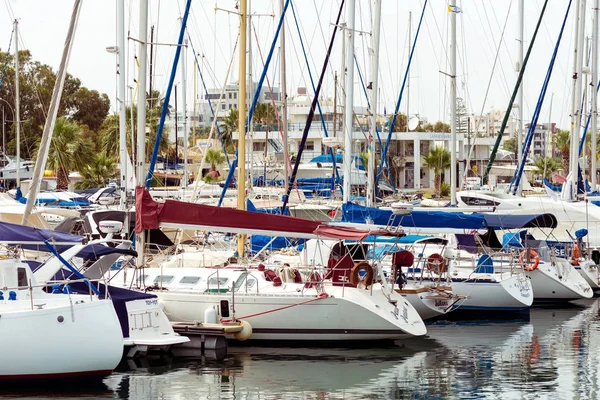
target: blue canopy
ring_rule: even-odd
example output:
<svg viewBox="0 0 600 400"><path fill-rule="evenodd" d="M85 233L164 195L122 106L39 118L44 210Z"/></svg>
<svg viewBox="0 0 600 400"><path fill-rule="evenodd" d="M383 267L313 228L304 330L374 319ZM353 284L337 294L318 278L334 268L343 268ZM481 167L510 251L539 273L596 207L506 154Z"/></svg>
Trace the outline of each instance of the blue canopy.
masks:
<svg viewBox="0 0 600 400"><path fill-rule="evenodd" d="M112 247L107 246L103 244L90 244L83 248L76 256L88 260L96 260L102 256L115 253L118 254L133 256L137 256L137 252L132 249L120 249ZM65 250L59 249L59 252ZM69 248L65 246L59 246L63 247Z"/></svg>
<svg viewBox="0 0 600 400"><path fill-rule="evenodd" d="M557 228L557 220L555 216L549 213L541 214L519 214L521 215L509 214L487 213L483 215L488 227L495 229L511 229L534 228Z"/></svg>
<svg viewBox="0 0 600 400"><path fill-rule="evenodd" d="M420 228L440 228L463 229L480 229L488 227L483 215L434 211L427 211L413 210L412 214L403 216L399 215L393 218L393 225L398 226ZM342 204L343 217L344 221L355 223L366 223L367 219L372 220L374 224L381 225L388 225L393 211L374 208L370 208L351 203Z"/></svg>
<svg viewBox="0 0 600 400"><path fill-rule="evenodd" d="M43 243L46 239L51 243L53 242L79 244L83 241L83 236L75 235L46 229L42 229L4 222L0 222L0 241L6 244L21 245L31 243L35 243L40 244L45 247Z"/></svg>

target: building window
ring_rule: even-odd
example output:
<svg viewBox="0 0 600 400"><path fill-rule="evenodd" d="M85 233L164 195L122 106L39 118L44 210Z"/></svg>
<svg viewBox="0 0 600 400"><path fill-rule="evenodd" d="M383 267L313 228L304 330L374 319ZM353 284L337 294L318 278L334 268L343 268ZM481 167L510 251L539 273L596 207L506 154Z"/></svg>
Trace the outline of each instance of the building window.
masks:
<svg viewBox="0 0 600 400"><path fill-rule="evenodd" d="M253 151L256 152L264 151L265 147L265 142L261 142L255 141L253 143Z"/></svg>
<svg viewBox="0 0 600 400"><path fill-rule="evenodd" d="M307 141L305 145L305 150L312 151L314 151L314 141Z"/></svg>
<svg viewBox="0 0 600 400"><path fill-rule="evenodd" d="M226 110L226 104L222 104L222 106L221 104L222 110Z"/></svg>
<svg viewBox="0 0 600 400"><path fill-rule="evenodd" d="M230 93L232 92L228 93L228 98L231 99L232 99L232 93Z"/></svg>

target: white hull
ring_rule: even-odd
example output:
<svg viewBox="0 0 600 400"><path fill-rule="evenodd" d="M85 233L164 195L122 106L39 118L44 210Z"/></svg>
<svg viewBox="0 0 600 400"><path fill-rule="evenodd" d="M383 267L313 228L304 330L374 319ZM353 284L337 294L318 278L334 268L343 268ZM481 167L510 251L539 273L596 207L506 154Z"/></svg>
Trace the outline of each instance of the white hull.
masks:
<svg viewBox="0 0 600 400"><path fill-rule="evenodd" d="M65 295L57 295L57 302L49 297L35 299L36 309L32 310L30 300L4 301L0 304L1 316L0 333L1 331L0 351L3 361L0 365L0 380L31 380L55 378L68 378L101 377L110 374L120 361L123 350L123 335L112 302L103 300L90 302L90 296L72 296L73 306L69 305Z"/></svg>
<svg viewBox="0 0 600 400"><path fill-rule="evenodd" d="M538 268L533 271L524 273L531 279L535 301L551 302L556 301L567 301L593 297L593 292L586 280L582 277L568 261L564 260L557 260L557 265L553 266L549 263L540 263Z"/></svg>
<svg viewBox="0 0 600 400"><path fill-rule="evenodd" d="M411 305L399 296L393 296L398 302L398 311L379 290L374 290L372 296L365 290L353 288L327 287L328 298L316 300L308 304L297 305L318 297L314 291L307 291L304 295L298 294L235 294L235 316L252 324L252 340L296 340L309 341L326 340L337 341L398 339L426 334L426 330L420 317ZM171 321L203 321L205 310L218 307L222 300L232 304L231 294L201 293L178 293L171 291L157 292L165 311ZM273 311L285 307L289 308Z"/></svg>
<svg viewBox="0 0 600 400"><path fill-rule="evenodd" d="M497 280L493 278L487 281L482 279L478 280L452 282L453 293L464 295L469 297L459 306L459 309L501 311L515 311L524 310L530 307L533 303L534 297L531 283L521 275L519 274Z"/></svg>
<svg viewBox="0 0 600 400"><path fill-rule="evenodd" d="M455 308L452 304L456 301L450 296L439 296L434 292L425 292L419 293L401 294L415 309L423 320L426 320L438 317L446 314Z"/></svg>
<svg viewBox="0 0 600 400"><path fill-rule="evenodd" d="M600 290L600 273L597 265L593 261L589 260L585 260L579 264L581 265L574 267L590 286L593 291Z"/></svg>
<svg viewBox="0 0 600 400"><path fill-rule="evenodd" d="M148 285L157 285L156 292L167 316L171 322L204 322L205 313L214 309L222 320L228 320L234 316L247 322L252 326L252 340L339 340L343 341L362 340L398 339L408 336L420 336L426 333L425 325L413 307L402 297L395 292L390 294L390 299L384 294L388 291L376 283L366 290L353 287L333 286L328 280L308 289L303 283L295 283L284 278L281 286L276 286L265 278L265 273L255 269L246 270L234 267L217 269L207 268L162 268L145 268L143 277L134 277L137 284L143 281ZM121 285L128 287L132 283L124 280ZM236 289L231 292L233 282ZM131 279L134 274L127 274Z"/></svg>
<svg viewBox="0 0 600 400"><path fill-rule="evenodd" d="M527 278L521 274L510 275L509 273L499 274L475 274L477 273L465 274L464 278L457 273L450 282L444 281L444 284L451 286L453 294L467 296L457 307L461 310L515 311L525 310L533 304L533 292L531 284Z"/></svg>

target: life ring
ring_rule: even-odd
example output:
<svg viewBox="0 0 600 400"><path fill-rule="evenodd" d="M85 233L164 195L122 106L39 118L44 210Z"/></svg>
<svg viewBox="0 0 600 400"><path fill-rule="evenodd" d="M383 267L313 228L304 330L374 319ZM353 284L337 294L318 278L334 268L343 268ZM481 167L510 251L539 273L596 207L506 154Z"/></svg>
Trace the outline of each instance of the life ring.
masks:
<svg viewBox="0 0 600 400"><path fill-rule="evenodd" d="M355 264L351 271L350 278L350 283L355 286L362 282L365 286L370 286L373 282L374 272L372 266L367 262L363 261ZM361 270L365 270L365 275L362 279L358 276Z"/></svg>
<svg viewBox="0 0 600 400"><path fill-rule="evenodd" d="M573 248L572 259L571 265L575 266L579 265L579 256L580 256L579 252L579 248L577 244L575 244Z"/></svg>
<svg viewBox="0 0 600 400"><path fill-rule="evenodd" d="M533 271L538 268L540 260L539 257L538 253L534 250L530 249L522 250L519 256L519 263L523 268L524 270L529 272ZM527 265L526 262L528 254L529 254L529 259L533 257L534 261L535 262L531 265Z"/></svg>
<svg viewBox="0 0 600 400"><path fill-rule="evenodd" d="M445 261L442 255L438 253L435 253L430 255L427 259L427 268L431 271L433 271L439 274L446 272L446 266Z"/></svg>

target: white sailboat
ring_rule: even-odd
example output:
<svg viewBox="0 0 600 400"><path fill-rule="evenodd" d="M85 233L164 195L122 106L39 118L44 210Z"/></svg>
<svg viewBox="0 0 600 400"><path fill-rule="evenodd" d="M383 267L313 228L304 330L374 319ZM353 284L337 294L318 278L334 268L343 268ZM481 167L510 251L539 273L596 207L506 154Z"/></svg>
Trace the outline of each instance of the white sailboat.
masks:
<svg viewBox="0 0 600 400"><path fill-rule="evenodd" d="M7 258L0 260L0 285L4 288L0 292L0 312L2 319L0 350L4 362L0 364L0 381L10 382L67 379L101 379L112 372L121 359L123 348L123 335L112 301L101 299L88 293L77 295L69 292L47 293L41 289L46 285L38 285L28 265L16 259ZM65 358L66 346L77 353Z"/></svg>

